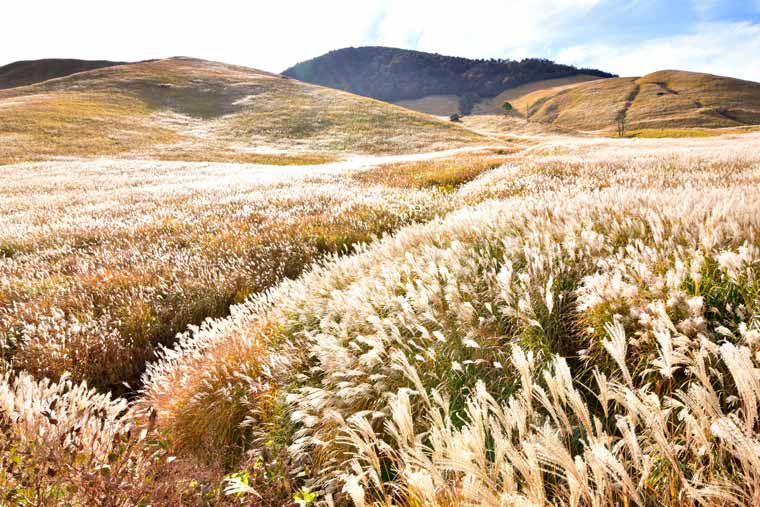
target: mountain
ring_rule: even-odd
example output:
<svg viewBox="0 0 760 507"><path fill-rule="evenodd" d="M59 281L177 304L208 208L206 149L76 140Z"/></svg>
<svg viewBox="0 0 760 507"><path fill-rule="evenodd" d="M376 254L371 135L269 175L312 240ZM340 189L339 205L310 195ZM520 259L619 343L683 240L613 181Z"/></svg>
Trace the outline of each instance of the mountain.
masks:
<svg viewBox="0 0 760 507"><path fill-rule="evenodd" d="M65 157L124 156L180 160L265 162L270 163L309 163L339 158L348 153L371 153L386 154L438 149L487 142L483 137L458 125L376 100L296 81L279 75L233 65L186 58L170 59L101 68L35 84L0 91L0 163Z"/></svg>
<svg viewBox="0 0 760 507"><path fill-rule="evenodd" d="M74 59L43 59L41 60L19 61L0 67L0 89L4 89L29 85L81 72L123 64L126 62L80 60Z"/></svg>
<svg viewBox="0 0 760 507"><path fill-rule="evenodd" d="M299 80L390 102L408 101L441 96L453 98L460 112L470 113L475 104L485 99L494 97L508 89L536 81L583 75L598 78L614 77L612 74L592 69L580 69L543 59L505 60L476 60L387 47L353 47L332 51L322 56L297 64L282 73Z"/></svg>
<svg viewBox="0 0 760 507"><path fill-rule="evenodd" d="M701 73L671 70L665 70L639 77L608 79L537 91L519 98L514 104L518 112L527 111L531 120L582 131L609 131L617 129L617 118L623 118L627 131L674 129L738 127L760 124L760 83Z"/></svg>

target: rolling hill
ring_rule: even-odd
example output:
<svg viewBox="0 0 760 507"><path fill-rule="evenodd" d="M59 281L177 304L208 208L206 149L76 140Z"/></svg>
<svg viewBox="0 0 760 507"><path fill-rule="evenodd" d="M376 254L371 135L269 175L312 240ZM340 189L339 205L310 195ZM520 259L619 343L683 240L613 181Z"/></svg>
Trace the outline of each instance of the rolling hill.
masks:
<svg viewBox="0 0 760 507"><path fill-rule="evenodd" d="M665 70L639 77L609 79L535 91L519 98L515 104L519 113L528 109L530 120L582 131L615 131L618 116L622 116L625 120L627 130L634 135L639 131L656 131L701 128L741 127L760 124L760 83L707 74L672 70Z"/></svg>
<svg viewBox="0 0 760 507"><path fill-rule="evenodd" d="M188 58L168 59L95 69L27 86L0 90L0 163L67 157L122 156L173 160L236 161L271 163L311 163L327 161L351 153L391 154L448 148L483 142L484 138L460 126L383 102L301 82L278 75L242 67Z"/></svg>
<svg viewBox="0 0 760 507"><path fill-rule="evenodd" d="M126 62L119 62L99 60L55 59L44 59L40 60L18 61L0 67L0 89L4 89L29 85L81 72L124 64Z"/></svg>
<svg viewBox="0 0 760 507"><path fill-rule="evenodd" d="M389 102L400 103L408 107L437 114L450 114L456 112L470 113L475 105L485 99L495 97L506 90L537 81L565 78L581 75L599 78L613 76L608 73L591 69L580 69L542 59L525 59L521 61L501 60L476 60L387 47L361 47L340 49L298 64L284 71L283 74L306 82L343 90Z"/></svg>

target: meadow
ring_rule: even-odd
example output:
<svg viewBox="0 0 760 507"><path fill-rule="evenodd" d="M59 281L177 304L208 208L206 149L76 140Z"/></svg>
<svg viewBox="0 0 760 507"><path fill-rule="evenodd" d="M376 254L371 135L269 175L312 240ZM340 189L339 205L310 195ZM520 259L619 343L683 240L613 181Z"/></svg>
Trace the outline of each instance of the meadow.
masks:
<svg viewBox="0 0 760 507"><path fill-rule="evenodd" d="M760 504L760 325L758 321L760 136L753 134L685 139L615 139L548 136L517 149L478 151L437 158L298 172L263 180L255 165L109 160L18 164L0 183L0 336L3 376L0 385L0 490L7 505L126 505L581 506L739 506Z"/></svg>
<svg viewBox="0 0 760 507"><path fill-rule="evenodd" d="M345 159L347 155L358 154L388 155L431 151L489 143L488 139L460 126L380 101L303 83L270 73L237 66L188 58L172 58L94 70L23 87L0 90L0 164L34 161L105 157L135 160L259 163L273 165L293 165L316 164Z"/></svg>
<svg viewBox="0 0 760 507"><path fill-rule="evenodd" d="M457 206L434 182L387 185L326 174L320 177L318 170L298 184L276 183L261 185L260 168L237 165L102 161L96 163L34 164L16 168L0 183L0 279L0 355L4 363L42 378L60 379L65 373L74 381L121 394L139 386L139 376L159 345L172 345L176 334L207 319L226 315L230 306L271 287L284 278L296 278L312 261L331 253L348 253L357 245L415 222L426 221ZM500 157L483 155L468 155L454 162L447 160L413 162L414 167L426 166L431 173L446 163L452 173L479 165L479 169L498 166Z"/></svg>

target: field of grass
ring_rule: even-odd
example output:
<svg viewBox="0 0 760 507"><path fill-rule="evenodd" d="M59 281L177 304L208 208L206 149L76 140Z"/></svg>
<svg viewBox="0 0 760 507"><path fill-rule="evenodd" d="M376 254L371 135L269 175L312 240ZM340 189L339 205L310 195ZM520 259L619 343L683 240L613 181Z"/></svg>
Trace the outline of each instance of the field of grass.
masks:
<svg viewBox="0 0 760 507"><path fill-rule="evenodd" d="M176 334L207 319L226 315L229 306L267 289L283 278L295 278L312 262L327 254L349 252L355 245L417 221L428 220L456 206L433 188L407 188L327 176L299 184L267 186L255 183L256 170L236 165L189 166L115 161L86 164L65 163L18 166L4 176L0 188L0 345L2 360L13 368L56 380L64 376L107 390L124 392L123 381L137 388L141 373L159 345L172 345ZM467 158L459 164L464 172L476 161Z"/></svg>
<svg viewBox="0 0 760 507"><path fill-rule="evenodd" d="M666 129L651 129L629 130L624 133L625 137L649 138L655 139L664 138L687 138L710 137L747 133L760 131L760 125L756 126L732 127L710 129L702 128Z"/></svg>
<svg viewBox="0 0 760 507"><path fill-rule="evenodd" d="M220 161L291 164L300 157L311 160L317 157L333 160L353 154L389 154L417 152L488 143L487 139L462 127L385 103L303 83L255 70L199 60L175 58L93 70L33 85L0 91L0 164L71 157L159 158L164 160Z"/></svg>
<svg viewBox="0 0 760 507"><path fill-rule="evenodd" d="M760 212L753 196L760 181L758 135L695 139L546 138L543 144L389 164L264 181L255 165L113 160L19 164L0 182L0 334L3 358L0 391L0 489L8 505L224 505L485 506L751 505L760 499L760 466L754 451L760 444L759 310Z"/></svg>
<svg viewBox="0 0 760 507"><path fill-rule="evenodd" d="M707 507L760 505L760 149L752 84L697 74L666 73L569 85L531 101L532 122L504 115L467 117L459 126L399 107L241 67L179 58L99 69L0 92L0 505L13 507L252 506L271 507ZM627 112L628 138L611 138L604 129L621 107ZM571 135L581 123L606 135Z"/></svg>

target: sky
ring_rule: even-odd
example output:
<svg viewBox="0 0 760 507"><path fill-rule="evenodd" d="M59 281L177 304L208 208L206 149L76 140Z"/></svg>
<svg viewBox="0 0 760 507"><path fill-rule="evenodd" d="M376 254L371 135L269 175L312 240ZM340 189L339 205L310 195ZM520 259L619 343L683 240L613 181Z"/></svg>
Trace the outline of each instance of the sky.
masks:
<svg viewBox="0 0 760 507"><path fill-rule="evenodd" d="M509 58L542 57L569 64L597 68L625 76L636 76L667 68L698 71L760 81L760 0L309 0L244 1L144 0L110 2L99 0L2 0L3 27L0 33L0 65L18 60L59 57L129 61L176 56L191 56L279 72L296 63L347 46L382 45L474 58Z"/></svg>

